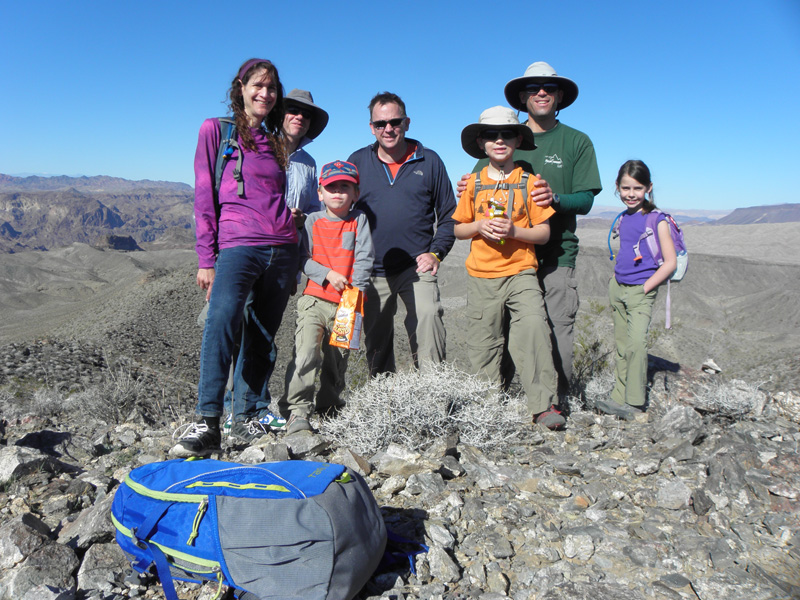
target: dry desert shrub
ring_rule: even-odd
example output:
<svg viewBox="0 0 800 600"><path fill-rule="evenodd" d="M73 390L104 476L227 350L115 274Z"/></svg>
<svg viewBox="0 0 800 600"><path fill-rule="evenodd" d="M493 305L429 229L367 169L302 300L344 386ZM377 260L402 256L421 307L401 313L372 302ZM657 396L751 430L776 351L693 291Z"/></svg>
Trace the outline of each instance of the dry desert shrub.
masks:
<svg viewBox="0 0 800 600"><path fill-rule="evenodd" d="M715 380L708 384L699 384L693 392L692 406L699 410L731 418L744 418L761 416L767 402L767 396L760 388L760 384L752 384L735 378L729 381Z"/></svg>
<svg viewBox="0 0 800 600"><path fill-rule="evenodd" d="M405 372L377 377L352 391L343 410L335 418L324 420L321 425L321 431L338 445L366 454L386 449L391 443L397 443L411 450L423 450L433 442L455 432L462 442L476 447L498 450L521 440L530 426L526 415L524 399L507 395L483 379L463 372L448 364L443 364L423 372Z"/></svg>
<svg viewBox="0 0 800 600"><path fill-rule="evenodd" d="M70 410L91 416L100 421L110 424L117 424L125 421L133 410L149 403L144 393L143 379L133 374L129 368L122 366L105 371L103 381L99 384L73 394L66 400Z"/></svg>

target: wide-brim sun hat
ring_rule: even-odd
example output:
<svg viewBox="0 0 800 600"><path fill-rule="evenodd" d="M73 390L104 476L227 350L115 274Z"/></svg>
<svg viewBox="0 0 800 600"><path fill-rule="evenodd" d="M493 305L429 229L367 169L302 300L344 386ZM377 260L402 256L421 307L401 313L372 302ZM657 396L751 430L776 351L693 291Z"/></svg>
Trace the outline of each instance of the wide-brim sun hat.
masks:
<svg viewBox="0 0 800 600"><path fill-rule="evenodd" d="M570 106L578 96L578 87L575 82L565 77L558 76L555 70L546 62L540 61L532 64L527 68L523 76L513 79L507 83L504 89L505 96L509 104L517 110L527 112L526 103L520 100L520 92L524 91L527 85L531 83L545 83L550 82L557 83L562 93L562 98L557 106L559 110Z"/></svg>
<svg viewBox="0 0 800 600"><path fill-rule="evenodd" d="M486 154L477 142L477 138L481 131L488 129L510 129L519 133L522 137L522 141L518 149L523 150L532 150L536 148L533 131L526 125L520 124L516 114L511 108L500 106L496 106L485 110L480 115L479 122L468 125L462 130L461 137L462 146L469 155L477 159L486 158Z"/></svg>
<svg viewBox="0 0 800 600"><path fill-rule="evenodd" d="M293 89L283 99L284 108L293 105L311 109L313 113L310 126L306 136L310 139L315 139L326 128L329 118L328 113L320 107L314 104L312 95L309 91L297 89Z"/></svg>

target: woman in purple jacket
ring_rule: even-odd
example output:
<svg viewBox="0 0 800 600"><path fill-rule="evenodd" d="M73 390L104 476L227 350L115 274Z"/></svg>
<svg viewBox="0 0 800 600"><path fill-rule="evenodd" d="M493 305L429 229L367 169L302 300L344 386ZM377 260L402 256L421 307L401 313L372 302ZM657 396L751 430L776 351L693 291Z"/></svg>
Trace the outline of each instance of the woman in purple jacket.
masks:
<svg viewBox="0 0 800 600"><path fill-rule="evenodd" d="M225 165L217 196L215 192L215 166L222 135L218 119L207 119L201 126L195 160L195 189L196 249L199 261L197 283L206 292L209 308L202 341L196 422L183 434L170 454L177 457L205 456L220 448L220 418L223 412L223 399L234 347L234 336L242 324L242 344L235 370L234 389L252 396L236 404L243 407L244 415L233 415L236 422L250 421L267 409L260 398L269 398L267 388L276 358L275 336L289 297L297 266L297 231L285 200L287 156L279 135L284 116L282 104L283 92L276 67L266 59L250 59L241 66L228 92L237 130L233 154Z"/></svg>

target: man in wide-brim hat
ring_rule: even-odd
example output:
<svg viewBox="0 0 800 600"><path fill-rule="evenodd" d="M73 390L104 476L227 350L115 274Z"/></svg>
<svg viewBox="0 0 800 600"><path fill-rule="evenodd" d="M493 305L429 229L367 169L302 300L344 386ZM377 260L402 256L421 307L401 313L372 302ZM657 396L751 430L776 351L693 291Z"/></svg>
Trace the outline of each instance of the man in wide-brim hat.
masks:
<svg viewBox="0 0 800 600"><path fill-rule="evenodd" d="M556 212L550 220L551 235L548 243L535 249L541 265L537 274L545 292L545 302L552 333L554 362L559 375L559 394L562 398L568 393L572 372L574 325L579 303L575 267L578 250L578 238L576 234L576 215L589 213L595 197L602 189L594 147L587 135L562 123L558 118L559 111L572 105L578 96L578 86L571 79L561 76L547 62L533 62L522 76L513 79L505 85L505 96L510 105L518 110L527 112L526 124L535 135L537 149L527 151L520 149L515 154L515 161L531 172L539 175L552 189L552 206ZM482 160L476 166L476 171L486 165L488 161ZM549 195L537 204L546 205L550 203Z"/></svg>
<svg viewBox="0 0 800 600"><path fill-rule="evenodd" d="M282 135L289 159L287 174L286 202L292 211L298 227L302 227L303 215L323 209L317 191L318 184L316 162L304 148L320 135L327 125L329 118L328 113L314 103L311 93L305 90L293 89L283 99L285 114L282 130Z"/></svg>

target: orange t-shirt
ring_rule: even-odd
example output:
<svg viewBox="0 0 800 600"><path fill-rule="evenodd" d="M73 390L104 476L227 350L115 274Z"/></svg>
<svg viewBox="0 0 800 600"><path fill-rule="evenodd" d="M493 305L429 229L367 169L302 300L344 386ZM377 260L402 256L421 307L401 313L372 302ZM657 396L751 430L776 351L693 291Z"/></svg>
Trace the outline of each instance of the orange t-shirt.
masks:
<svg viewBox="0 0 800 600"><path fill-rule="evenodd" d="M542 208L530 202L530 194L538 177L529 173L525 193L521 188L494 191L496 181L488 177L488 167L484 167L478 175L472 173L452 218L461 223L469 223L477 220L489 218L489 201L494 198L500 202L508 215L510 204L512 207L510 217L516 227L529 228L528 215L532 226L545 222L555 213L552 207ZM472 276L482 278L495 278L516 275L524 270L539 268L534 245L513 239L506 239L504 245L489 241L477 234L471 241L470 253L465 263L468 273ZM517 166L502 183L521 184L523 169ZM484 187L475 199L475 189L476 177L480 177L481 183ZM527 202L527 215L526 209L522 202Z"/></svg>

